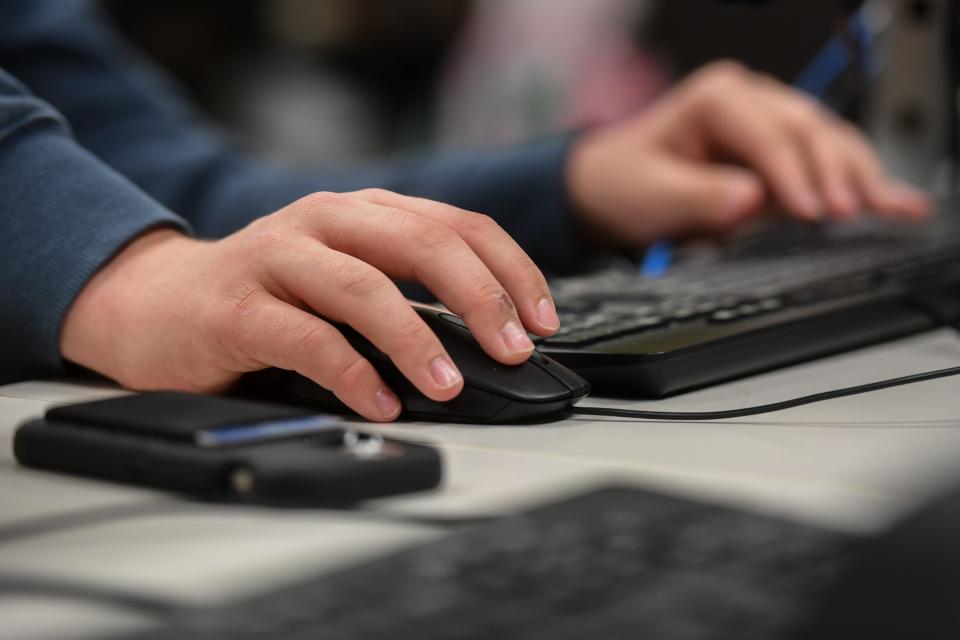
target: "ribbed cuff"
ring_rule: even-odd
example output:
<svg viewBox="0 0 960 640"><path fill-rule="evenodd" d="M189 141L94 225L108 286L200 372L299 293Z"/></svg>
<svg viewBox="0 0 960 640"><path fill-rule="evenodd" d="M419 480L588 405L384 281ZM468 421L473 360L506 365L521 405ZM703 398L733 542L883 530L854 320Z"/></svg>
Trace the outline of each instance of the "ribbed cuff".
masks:
<svg viewBox="0 0 960 640"><path fill-rule="evenodd" d="M68 309L93 274L134 238L156 227L172 227L188 233L187 224L109 168L53 126L32 127L5 139L0 147L0 301L0 333L3 343L0 365L0 383L55 373L63 367L59 349L59 332Z"/></svg>

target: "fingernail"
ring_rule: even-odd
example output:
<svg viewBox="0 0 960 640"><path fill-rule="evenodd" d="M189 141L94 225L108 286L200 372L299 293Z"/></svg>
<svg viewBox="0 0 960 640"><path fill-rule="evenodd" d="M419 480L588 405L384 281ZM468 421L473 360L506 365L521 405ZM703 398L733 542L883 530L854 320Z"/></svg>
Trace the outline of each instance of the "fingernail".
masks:
<svg viewBox="0 0 960 640"><path fill-rule="evenodd" d="M924 193L907 183L900 181L896 181L889 187L889 194L900 203L907 205L916 205L920 203L926 204L927 197Z"/></svg>
<svg viewBox="0 0 960 640"><path fill-rule="evenodd" d="M553 303L548 298L544 297L538 302L536 310L536 316L539 323L543 328L550 330L554 330L558 329L560 325L560 321Z"/></svg>
<svg viewBox="0 0 960 640"><path fill-rule="evenodd" d="M462 376L447 355L436 356L431 362L429 366L431 375L435 383L442 389L446 389L454 386L462 380Z"/></svg>
<svg viewBox="0 0 960 640"><path fill-rule="evenodd" d="M389 390L385 388L381 388L376 392L374 400L377 407L383 417L389 419L393 418L401 411L401 405L397 397Z"/></svg>
<svg viewBox="0 0 960 640"><path fill-rule="evenodd" d="M811 191L798 191L797 196L797 201L802 213L811 219L819 219L822 215L823 206L821 201L817 195Z"/></svg>
<svg viewBox="0 0 960 640"><path fill-rule="evenodd" d="M858 214L860 205L855 195L850 189L843 187L837 187L833 195L843 214L854 216Z"/></svg>
<svg viewBox="0 0 960 640"><path fill-rule="evenodd" d="M504 341L508 349L513 352L526 352L531 351L534 347L532 343L517 321L511 319L504 324L501 331Z"/></svg>

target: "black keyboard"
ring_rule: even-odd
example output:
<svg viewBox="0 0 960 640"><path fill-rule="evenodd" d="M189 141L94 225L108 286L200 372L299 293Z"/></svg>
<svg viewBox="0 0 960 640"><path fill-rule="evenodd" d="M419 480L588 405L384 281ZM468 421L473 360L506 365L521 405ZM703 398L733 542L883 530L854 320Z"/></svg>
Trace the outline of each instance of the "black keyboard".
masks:
<svg viewBox="0 0 960 640"><path fill-rule="evenodd" d="M960 295L960 220L943 213L927 225L906 227L867 223L851 226L780 225L777 229L746 236L722 249L693 249L683 253L664 277L651 279L639 276L636 268L623 266L552 283L562 324L556 336L538 340L541 350L588 378L595 390L654 398L938 327L938 322L927 305L918 304L918 293L952 316L960 314Z"/></svg>
<svg viewBox="0 0 960 640"><path fill-rule="evenodd" d="M466 527L438 540L221 609L185 613L164 628L136 636L136 640L281 639L285 640L512 639L545 639L768 640L787 638L808 618L823 591L852 557L857 538L771 517L628 488L606 488L507 518Z"/></svg>

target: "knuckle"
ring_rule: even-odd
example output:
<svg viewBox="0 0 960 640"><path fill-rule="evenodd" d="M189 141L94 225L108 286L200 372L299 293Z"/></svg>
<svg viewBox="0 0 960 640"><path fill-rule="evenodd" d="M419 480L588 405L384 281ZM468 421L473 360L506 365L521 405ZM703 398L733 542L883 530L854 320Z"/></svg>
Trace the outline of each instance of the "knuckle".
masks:
<svg viewBox="0 0 960 640"><path fill-rule="evenodd" d="M369 379L377 375L375 370L371 363L357 353L352 352L337 363L337 366L333 367L332 378L337 389L352 390L356 390L362 388L362 383L364 379Z"/></svg>
<svg viewBox="0 0 960 640"><path fill-rule="evenodd" d="M356 195L372 201L382 202L394 196L395 194L385 189L377 187L371 187L362 189L356 192Z"/></svg>
<svg viewBox="0 0 960 640"><path fill-rule="evenodd" d="M837 144L837 140L830 132L821 130L814 133L809 137L809 146L812 150L818 162L825 162L834 165L839 163L842 159L842 153L837 153L841 146Z"/></svg>
<svg viewBox="0 0 960 640"><path fill-rule="evenodd" d="M257 329L253 320L257 308L269 294L256 282L249 280L241 280L230 289L224 299L223 305L219 309L218 318L211 323L221 343L234 345L245 353L249 352L257 334Z"/></svg>
<svg viewBox="0 0 960 640"><path fill-rule="evenodd" d="M428 327L419 318L415 317L399 324L393 334L398 344L404 345L419 344L435 341L436 337Z"/></svg>
<svg viewBox="0 0 960 640"><path fill-rule="evenodd" d="M338 193L325 191L311 193L297 201L298 208L305 209L309 211L327 211L344 207L348 205L351 199L348 194Z"/></svg>
<svg viewBox="0 0 960 640"><path fill-rule="evenodd" d="M357 260L341 267L338 279L343 293L351 297L362 298L368 297L382 290L389 281L386 277L373 267Z"/></svg>
<svg viewBox="0 0 960 640"><path fill-rule="evenodd" d="M516 268L526 279L535 281L541 284L546 288L546 281L541 270L531 258L524 253L523 256L518 260L518 264Z"/></svg>
<svg viewBox="0 0 960 640"><path fill-rule="evenodd" d="M272 254L281 248L285 244L288 235L275 225L267 224L256 228L251 236L249 249L254 256L260 256Z"/></svg>
<svg viewBox="0 0 960 640"><path fill-rule="evenodd" d="M414 223L411 219L407 224L408 231L422 248L432 251L447 248L456 243L460 240L458 234L449 228L439 224L418 221Z"/></svg>
<svg viewBox="0 0 960 640"><path fill-rule="evenodd" d="M787 115L792 125L799 129L812 131L821 129L824 118L820 107L811 99L802 95L796 95L791 97L789 109L787 111Z"/></svg>
<svg viewBox="0 0 960 640"><path fill-rule="evenodd" d="M502 229L498 223L488 215L479 213L465 212L457 217L453 225L455 229L463 235L469 235L487 237L503 233Z"/></svg>
<svg viewBox="0 0 960 640"><path fill-rule="evenodd" d="M766 152L767 161L771 171L782 176L785 175L793 176L802 169L802 164L796 150L789 144L785 142L781 142L771 146Z"/></svg>
<svg viewBox="0 0 960 640"><path fill-rule="evenodd" d="M241 319L250 315L252 311L268 294L256 281L244 279L235 283L227 293L225 298L229 313L229 317L235 321Z"/></svg>
<svg viewBox="0 0 960 640"><path fill-rule="evenodd" d="M316 322L313 318L304 319L300 326L293 332L294 338L291 346L293 353L297 354L326 353L330 342L336 332L331 326Z"/></svg>
<svg viewBox="0 0 960 640"><path fill-rule="evenodd" d="M840 155L835 152L835 146L833 142L830 138L820 135L810 136L806 146L813 169L825 178L832 178L842 172L842 159Z"/></svg>
<svg viewBox="0 0 960 640"><path fill-rule="evenodd" d="M701 72L703 78L717 86L726 87L732 84L737 84L748 78L751 72L740 62L730 59L723 59L711 63L704 67Z"/></svg>
<svg viewBox="0 0 960 640"><path fill-rule="evenodd" d="M721 60L709 64L695 72L683 93L694 111L692 117L704 116L733 117L743 101L731 97L742 97L745 90L749 89L748 82L756 76L740 63L732 60Z"/></svg>
<svg viewBox="0 0 960 640"><path fill-rule="evenodd" d="M866 139L860 128L847 120L838 117L834 122L835 126L837 126L840 132L852 138L859 140Z"/></svg>
<svg viewBox="0 0 960 640"><path fill-rule="evenodd" d="M511 314L515 313L515 307L511 299L504 289L498 283L490 282L485 282L479 284L476 288L477 299L483 304L492 307L496 307L502 312Z"/></svg>
<svg viewBox="0 0 960 640"><path fill-rule="evenodd" d="M872 148L866 136L862 130L854 124L842 119L837 119L838 121L836 125L841 135L842 139L846 140L858 153L865 155L873 156Z"/></svg>
<svg viewBox="0 0 960 640"><path fill-rule="evenodd" d="M262 255L258 252L272 252L285 242L289 236L288 215L286 209L260 218L251 222L236 235L238 240L236 246L249 255Z"/></svg>

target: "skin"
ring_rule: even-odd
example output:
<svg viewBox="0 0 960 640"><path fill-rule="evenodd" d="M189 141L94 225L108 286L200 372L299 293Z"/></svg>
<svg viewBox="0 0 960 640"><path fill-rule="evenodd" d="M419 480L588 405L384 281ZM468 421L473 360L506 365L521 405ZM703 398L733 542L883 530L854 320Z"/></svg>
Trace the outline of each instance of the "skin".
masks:
<svg viewBox="0 0 960 640"><path fill-rule="evenodd" d="M154 230L133 241L91 279L67 313L59 344L64 357L135 389L165 388L204 392L224 390L243 373L272 366L295 370L327 388L365 418L383 423L397 418L401 404L367 360L361 357L327 320L349 324L383 350L422 393L438 402L454 398L463 387L462 377L436 337L410 307L390 278L422 281L452 312L462 315L484 350L502 363L517 364L528 358L533 348L524 331L547 337L560 324L545 278L523 250L489 217L434 202L375 189L346 194L314 193L216 242L191 239L171 230ZM888 177L860 133L811 101L773 81L724 62L695 73L647 111L621 124L582 135L570 153L567 170L568 188L584 226L603 245L639 245L662 237L727 231L775 205L802 219L853 218L866 206L881 216L922 219L930 207L923 194Z"/></svg>
<svg viewBox="0 0 960 640"><path fill-rule="evenodd" d="M428 286L449 309L462 316L485 351L501 362L514 365L527 359L534 348L523 329L549 336L559 325L547 283L537 267L497 224L488 217L432 202L376 189L347 194L319 193L304 198L223 239L211 242L192 239L170 230L153 231L134 241L90 280L67 315L60 340L63 355L135 389L169 388L193 391L214 391L223 389L245 372L272 366L295 370L334 392L345 403L371 421L390 421L400 413L400 403L367 360L361 357L326 319L351 325L385 353L420 391L438 402L454 398L463 387L463 378L434 334L413 310L389 277L419 281Z"/></svg>
<svg viewBox="0 0 960 640"><path fill-rule="evenodd" d="M930 202L921 192L887 175L864 136L852 125L838 118L811 99L770 78L750 72L734 62L710 64L688 78L642 114L624 123L585 135L574 148L568 168L569 189L586 227L605 244L643 245L657 239L694 234L723 233L775 208L803 220L816 221L826 218L854 219L865 209L881 217L923 220L930 212Z"/></svg>

